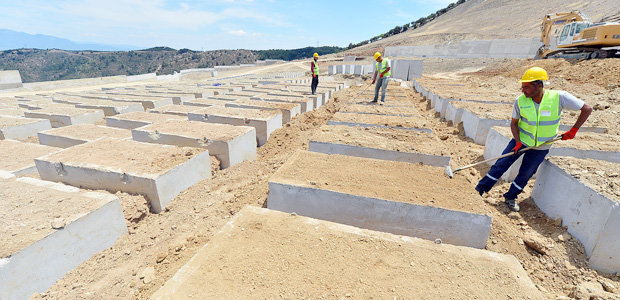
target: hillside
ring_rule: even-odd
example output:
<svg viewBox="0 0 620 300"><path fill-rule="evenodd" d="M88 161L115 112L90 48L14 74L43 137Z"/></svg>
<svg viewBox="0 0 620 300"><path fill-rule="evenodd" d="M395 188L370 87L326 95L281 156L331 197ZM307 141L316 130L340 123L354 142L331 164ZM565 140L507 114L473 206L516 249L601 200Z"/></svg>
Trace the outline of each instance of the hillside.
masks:
<svg viewBox="0 0 620 300"><path fill-rule="evenodd" d="M155 72L159 75L176 73L182 69L203 68L212 67L216 65L231 65L256 62L256 55L250 50L224 50L197 52L186 49L176 50L168 48L154 48L149 50L110 52L53 50L26 49L10 50L0 52L0 70L19 70L24 83L57 80L87 78L121 75L135 75ZM169 49L173 51L165 51Z"/></svg>
<svg viewBox="0 0 620 300"><path fill-rule="evenodd" d="M420 28L409 30L373 43L346 51L347 54L362 55L370 55L377 51L383 51L387 46L406 45L421 45L444 44L466 40L507 39L522 38L535 38L540 36L540 25L544 15L579 10L586 14L594 21L598 21L605 17L620 14L620 0L595 0L567 1L561 0L531 1L489 0L469 0Z"/></svg>

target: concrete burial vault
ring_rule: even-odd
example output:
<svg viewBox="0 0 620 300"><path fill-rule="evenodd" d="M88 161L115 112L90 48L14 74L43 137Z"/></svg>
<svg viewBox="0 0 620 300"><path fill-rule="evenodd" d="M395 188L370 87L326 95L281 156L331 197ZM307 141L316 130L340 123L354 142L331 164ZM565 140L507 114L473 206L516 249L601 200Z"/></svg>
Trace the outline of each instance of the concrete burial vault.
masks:
<svg viewBox="0 0 620 300"><path fill-rule="evenodd" d="M469 201L456 201L452 199L468 199L458 184L448 178L443 168L408 163L299 151L276 172L269 182L268 208L302 215L369 229L434 240L439 239L447 243L478 248L484 248L490 232L492 218L486 215L488 207L467 205ZM421 174L425 174L426 182L415 181ZM377 185L385 188L376 189Z"/></svg>
<svg viewBox="0 0 620 300"><path fill-rule="evenodd" d="M109 116L126 113L138 111L144 111L142 104L138 102L129 102L115 101L100 99L70 96L54 96L53 101L59 103L75 105L76 108L95 109L99 109L103 110L105 116Z"/></svg>
<svg viewBox="0 0 620 300"><path fill-rule="evenodd" d="M550 157L541 164L532 194L532 197L539 208L552 219L562 219L562 224L568 228L568 232L580 240L584 247L592 268L605 273L615 273L620 272L620 240L617 235L620 230L620 195L617 191L617 186L620 181L620 164L593 160L585 160L568 157Z"/></svg>
<svg viewBox="0 0 620 300"><path fill-rule="evenodd" d="M23 142L12 140L0 140L0 171L3 171L11 173L15 175L23 175L37 172L34 162L35 158L49 154L61 150L58 148Z"/></svg>
<svg viewBox="0 0 620 300"><path fill-rule="evenodd" d="M42 131L38 133L38 137L40 145L54 146L52 147L66 148L92 141L102 137L110 137L120 139L131 139L131 130L104 126L100 126L91 124L78 124Z"/></svg>
<svg viewBox="0 0 620 300"><path fill-rule="evenodd" d="M113 245L119 237L126 234L127 230L120 201L117 197L107 194L83 191L75 187L25 177L16 179L0 175L0 228L0 245L0 299L26 299L36 292L42 293L68 272L97 253Z"/></svg>
<svg viewBox="0 0 620 300"><path fill-rule="evenodd" d="M211 106L195 112L189 113L188 118L193 121L200 121L214 123L228 124L238 126L251 126L256 128L256 135L259 147L267 142L270 135L273 131L282 127L282 115L281 111L237 108L227 107Z"/></svg>
<svg viewBox="0 0 620 300"><path fill-rule="evenodd" d="M45 119L39 119L3 116L0 116L0 139L14 139L27 138L32 136L36 136L38 132L44 130L51 129L51 124L49 120Z"/></svg>
<svg viewBox="0 0 620 300"><path fill-rule="evenodd" d="M251 161L255 159L257 155L257 151L256 128L247 126L236 126L225 124L208 123L195 121L179 120L169 120L165 122L149 125L132 130L133 139L137 141L144 142L173 145L185 147L196 147L208 149L210 155L216 156L221 162L221 168L226 168L247 160Z"/></svg>
<svg viewBox="0 0 620 300"><path fill-rule="evenodd" d="M173 199L182 191L202 180L211 177L210 157L207 150L200 148L180 148L175 146L161 145L109 138L101 138L94 141L64 149L55 153L35 159L35 163L42 180L61 182L79 187L143 194L148 197L152 211L158 213Z"/></svg>
<svg viewBox="0 0 620 300"><path fill-rule="evenodd" d="M239 99L235 101L230 101L224 105L227 107L248 108L255 109L279 110L282 114L282 119L283 125L291 121L293 117L301 113L301 105L297 103L285 103L281 102L271 101L243 99Z"/></svg>
<svg viewBox="0 0 620 300"><path fill-rule="evenodd" d="M97 109L88 109L65 107L48 107L41 109L24 112L25 117L32 118L48 119L50 122L53 128L78 124L93 124L96 122L104 119L104 114L103 110Z"/></svg>
<svg viewBox="0 0 620 300"><path fill-rule="evenodd" d="M302 113L314 110L313 100L308 98L292 97L287 96L269 95L259 95L250 98L253 100L261 100L279 102L292 103L296 103L300 104L301 112Z"/></svg>
<svg viewBox="0 0 620 300"><path fill-rule="evenodd" d="M473 248L434 243L430 241L380 232L249 206L239 212L184 266L153 295L151 299L213 299L217 298L244 299L302 298L307 299L489 299L501 298L544 299L515 257Z"/></svg>
<svg viewBox="0 0 620 300"><path fill-rule="evenodd" d="M133 129L144 126L149 125L154 123L163 122L167 120L185 120L188 118L181 116L169 114L150 113L144 112L132 112L134 113L129 113L110 117L106 117L106 125L108 126L126 129Z"/></svg>

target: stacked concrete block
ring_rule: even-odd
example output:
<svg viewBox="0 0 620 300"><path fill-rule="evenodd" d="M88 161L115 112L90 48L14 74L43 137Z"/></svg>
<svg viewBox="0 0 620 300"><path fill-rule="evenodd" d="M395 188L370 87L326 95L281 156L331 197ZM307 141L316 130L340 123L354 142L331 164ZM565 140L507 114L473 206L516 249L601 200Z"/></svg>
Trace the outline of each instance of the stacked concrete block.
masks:
<svg viewBox="0 0 620 300"><path fill-rule="evenodd" d="M116 101L95 99L70 96L64 97L58 96L53 98L54 102L73 105L77 108L92 109L99 109L103 111L105 116L111 116L126 113L140 111L144 111L142 104L138 102L120 102Z"/></svg>
<svg viewBox="0 0 620 300"><path fill-rule="evenodd" d="M125 221L120 201L116 196L94 192L88 192L61 184L29 178L12 179L4 177L0 182L2 212L0 238L3 242L0 248L0 299L27 299L34 293L43 293L59 279L95 254L113 245L119 238L127 233Z"/></svg>
<svg viewBox="0 0 620 300"><path fill-rule="evenodd" d="M104 114L103 110L97 109L89 109L57 107L48 107L42 109L25 112L25 117L30 118L37 118L49 120L53 128L78 124L93 124L104 119Z"/></svg>
<svg viewBox="0 0 620 300"><path fill-rule="evenodd" d="M256 159L256 150L257 146L256 131L254 127L210 123L180 120L170 120L166 122L144 126L131 131L134 140L136 141L179 146L184 147L193 147L204 148L208 150L210 155L216 156L221 161L221 168L226 168L244 161L250 161Z"/></svg>
<svg viewBox="0 0 620 300"><path fill-rule="evenodd" d="M257 100L245 99L238 99L240 100L230 101L224 105L227 107L248 108L253 109L260 109L279 110L282 114L282 119L283 125L291 121L293 117L301 113L301 105L297 103L287 103L272 101Z"/></svg>
<svg viewBox="0 0 620 300"><path fill-rule="evenodd" d="M106 117L106 125L108 126L126 129L132 129L152 124L152 123L163 122L167 120L174 119L182 120L183 119L187 119L186 117L168 114L161 114L142 112L135 112L108 117Z"/></svg>

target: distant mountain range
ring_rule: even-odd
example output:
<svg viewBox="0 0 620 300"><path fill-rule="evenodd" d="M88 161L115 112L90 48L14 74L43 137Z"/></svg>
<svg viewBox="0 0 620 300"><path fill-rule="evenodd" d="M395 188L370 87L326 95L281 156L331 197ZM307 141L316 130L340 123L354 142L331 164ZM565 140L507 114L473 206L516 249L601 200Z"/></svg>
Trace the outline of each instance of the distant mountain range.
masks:
<svg viewBox="0 0 620 300"><path fill-rule="evenodd" d="M70 40L47 35L37 34L34 35L6 29L0 29L0 51L25 48L44 49L80 50L107 51L123 51L143 49L145 47L140 47L125 45L115 45L92 43L78 43Z"/></svg>

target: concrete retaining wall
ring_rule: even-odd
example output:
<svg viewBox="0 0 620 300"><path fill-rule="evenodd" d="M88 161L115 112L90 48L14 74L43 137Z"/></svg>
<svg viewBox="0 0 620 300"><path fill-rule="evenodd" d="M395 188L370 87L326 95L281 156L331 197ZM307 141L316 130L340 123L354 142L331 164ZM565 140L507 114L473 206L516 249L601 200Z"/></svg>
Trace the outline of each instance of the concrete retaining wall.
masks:
<svg viewBox="0 0 620 300"><path fill-rule="evenodd" d="M607 198L584 184L546 159L541 165L532 194L532 197L539 208L552 219L562 218L562 224L568 227L568 232L580 240L584 247L592 268L601 272L610 273L620 272L620 239L617 238L620 231L620 203Z"/></svg>
<svg viewBox="0 0 620 300"><path fill-rule="evenodd" d="M315 218L368 229L433 240L438 238L449 244L479 248L485 248L491 228L492 219L488 216L413 204L347 194L326 190L276 182L269 182L268 208Z"/></svg>
<svg viewBox="0 0 620 300"><path fill-rule="evenodd" d="M10 126L0 128L0 139L18 139L27 138L32 136L36 136L39 131L47 130L52 128L50 121L46 119L39 119L17 118L24 120L24 123L22 124ZM8 117L1 117L4 118L10 118Z"/></svg>
<svg viewBox="0 0 620 300"><path fill-rule="evenodd" d="M7 71L0 71L0 90L7 89L19 88L23 86L20 74L18 70L11 70Z"/></svg>
<svg viewBox="0 0 620 300"><path fill-rule="evenodd" d="M157 74L155 73L146 73L148 74L135 75L131 76L127 76L127 81L130 82L148 80L157 80Z"/></svg>
<svg viewBox="0 0 620 300"><path fill-rule="evenodd" d="M531 58L535 56L536 52L541 45L540 38L527 38L523 39L505 39L487 40L465 41L444 45L401 46L388 46L385 50L385 55L392 57L430 57L453 58L481 58L485 57L494 58Z"/></svg>

